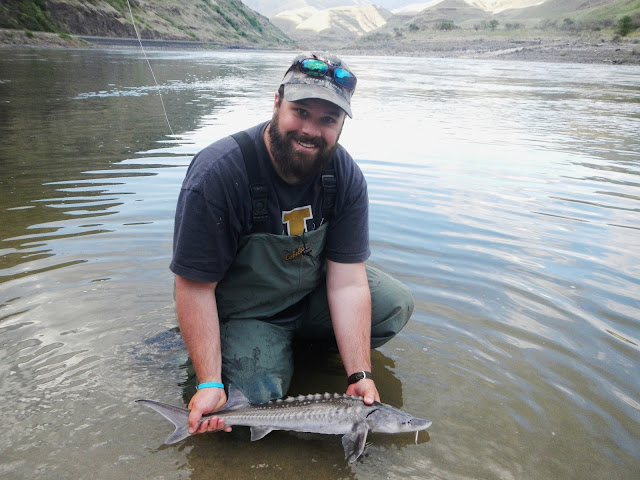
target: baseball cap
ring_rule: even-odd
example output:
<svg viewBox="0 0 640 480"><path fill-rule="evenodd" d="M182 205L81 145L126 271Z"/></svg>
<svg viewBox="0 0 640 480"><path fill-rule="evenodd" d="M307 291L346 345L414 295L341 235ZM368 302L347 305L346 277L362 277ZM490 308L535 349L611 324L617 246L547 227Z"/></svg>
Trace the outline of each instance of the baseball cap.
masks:
<svg viewBox="0 0 640 480"><path fill-rule="evenodd" d="M350 102L355 87L350 89L342 86L335 80L335 70L330 70L337 68L346 70L355 79L348 66L338 56L323 52L308 52L296 56L280 84L284 86L284 98L291 102L313 98L329 101L344 110L349 117L353 117ZM312 59L319 60L327 64L330 69L328 73L321 76L314 76L304 73L298 66L304 59Z"/></svg>

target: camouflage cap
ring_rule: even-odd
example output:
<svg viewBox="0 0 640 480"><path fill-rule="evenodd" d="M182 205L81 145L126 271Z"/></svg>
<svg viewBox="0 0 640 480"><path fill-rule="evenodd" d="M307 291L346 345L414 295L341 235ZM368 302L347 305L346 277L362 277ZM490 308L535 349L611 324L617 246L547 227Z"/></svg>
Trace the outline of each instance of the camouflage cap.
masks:
<svg viewBox="0 0 640 480"><path fill-rule="evenodd" d="M345 88L336 83L332 75L325 75L321 77L316 77L308 75L296 68L300 61L308 58L321 60L334 67L340 67L350 71L348 66L337 56L322 52L308 52L296 56L281 83L284 87L284 98L288 101L293 102L306 99L314 98L328 101L336 105L346 112L352 118L352 113L350 103L354 90Z"/></svg>

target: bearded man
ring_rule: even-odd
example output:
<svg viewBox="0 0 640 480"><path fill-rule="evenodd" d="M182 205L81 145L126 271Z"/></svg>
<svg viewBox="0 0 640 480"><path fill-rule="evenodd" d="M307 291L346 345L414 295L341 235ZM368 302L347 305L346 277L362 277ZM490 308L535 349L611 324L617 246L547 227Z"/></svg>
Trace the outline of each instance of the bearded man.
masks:
<svg viewBox="0 0 640 480"><path fill-rule="evenodd" d="M370 350L388 342L406 324L414 308L410 291L398 281L364 263L369 256L368 201L366 181L353 159L338 142L347 115L351 117L351 100L356 84L355 74L338 57L321 52L298 55L287 71L275 96L273 119L213 143L194 157L182 186L176 212L173 257L170 268L176 276L176 305L180 329L200 384L190 402L190 434L230 429L215 415L199 423L203 415L219 410L226 402L225 385L233 384L254 403L263 403L286 395L293 372L294 341L309 342L339 351L347 376L346 393L363 397L366 404L381 400L371 372Z"/></svg>

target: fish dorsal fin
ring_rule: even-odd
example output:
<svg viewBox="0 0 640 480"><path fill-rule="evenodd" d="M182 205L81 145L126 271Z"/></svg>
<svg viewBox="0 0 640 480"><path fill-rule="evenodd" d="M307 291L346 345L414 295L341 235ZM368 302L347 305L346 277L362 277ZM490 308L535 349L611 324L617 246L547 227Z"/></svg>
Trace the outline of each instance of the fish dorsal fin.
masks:
<svg viewBox="0 0 640 480"><path fill-rule="evenodd" d="M351 464L354 462L360 457L364 450L368 431L368 427L366 422L362 421L354 424L352 431L344 435L342 439L342 443L345 451L345 456Z"/></svg>
<svg viewBox="0 0 640 480"><path fill-rule="evenodd" d="M250 428L251 434L251 441L255 441L259 440L263 438L273 430L271 428L267 428L255 427L255 426Z"/></svg>
<svg viewBox="0 0 640 480"><path fill-rule="evenodd" d="M251 405L249 401L245 395L238 389L232 385L229 385L229 391L227 401L223 408L218 411L221 412Z"/></svg>

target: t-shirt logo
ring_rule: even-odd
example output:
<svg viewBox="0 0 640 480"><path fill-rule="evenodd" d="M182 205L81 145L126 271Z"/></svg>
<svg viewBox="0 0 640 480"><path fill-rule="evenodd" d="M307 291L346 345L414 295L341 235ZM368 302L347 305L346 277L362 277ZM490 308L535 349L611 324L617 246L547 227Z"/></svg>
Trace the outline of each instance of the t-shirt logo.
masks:
<svg viewBox="0 0 640 480"><path fill-rule="evenodd" d="M300 235L303 233L308 231L306 221L312 219L313 217L311 205L306 205L308 206L301 207L288 211L282 211L282 221L285 227L287 235L292 236Z"/></svg>

